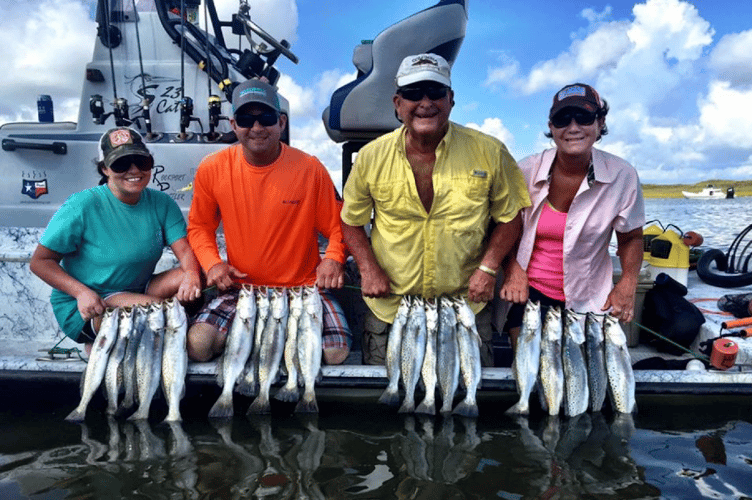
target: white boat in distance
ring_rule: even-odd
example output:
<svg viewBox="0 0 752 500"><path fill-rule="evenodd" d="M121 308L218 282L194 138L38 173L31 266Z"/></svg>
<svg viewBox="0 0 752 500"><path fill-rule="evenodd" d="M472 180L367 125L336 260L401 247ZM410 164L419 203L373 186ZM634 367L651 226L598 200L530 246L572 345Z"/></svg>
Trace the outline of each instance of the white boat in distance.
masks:
<svg viewBox="0 0 752 500"><path fill-rule="evenodd" d="M730 187L724 191L722 188L718 188L710 184L699 192L695 193L686 191L681 191L685 198L696 199L730 199L734 197L734 188Z"/></svg>

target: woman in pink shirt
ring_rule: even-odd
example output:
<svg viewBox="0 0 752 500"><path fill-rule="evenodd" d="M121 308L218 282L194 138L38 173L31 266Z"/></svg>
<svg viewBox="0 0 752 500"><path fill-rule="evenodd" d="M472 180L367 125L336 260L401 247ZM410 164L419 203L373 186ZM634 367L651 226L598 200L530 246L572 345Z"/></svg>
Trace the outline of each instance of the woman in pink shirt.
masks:
<svg viewBox="0 0 752 500"><path fill-rule="evenodd" d="M590 85L578 83L563 87L554 97L549 116L549 138L553 139L556 147L526 158L519 162L530 193L532 205L523 210L523 231L515 259L510 259L505 268L505 278L500 294L501 298L514 303L507 320L514 347L521 323L524 304L528 298L547 306L556 305L573 309L578 312L609 312L623 321L631 321L634 315L635 295L643 253L642 228L645 222L642 192L636 169L622 159L593 147L607 132L605 119L609 106ZM615 286L612 281L613 270L608 247L615 230L618 250L623 276Z"/></svg>

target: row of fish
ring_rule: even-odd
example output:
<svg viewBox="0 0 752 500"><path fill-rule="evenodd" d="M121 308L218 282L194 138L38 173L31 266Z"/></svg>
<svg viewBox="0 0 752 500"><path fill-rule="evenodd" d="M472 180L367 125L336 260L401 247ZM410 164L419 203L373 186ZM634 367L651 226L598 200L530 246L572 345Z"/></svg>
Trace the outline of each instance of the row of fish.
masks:
<svg viewBox="0 0 752 500"><path fill-rule="evenodd" d="M163 391L167 401L168 411L165 421L181 421L179 404L184 394L188 359L186 347L187 317L182 305L174 298L162 302L119 308L108 308L104 314L83 375L81 399L79 405L65 419L69 421L79 422L84 420L87 407L103 380L108 403L107 414L120 416L132 410L134 406L138 405L130 420L148 419L152 400L161 382ZM123 399L118 403L121 392L125 393Z"/></svg>
<svg viewBox="0 0 752 500"><path fill-rule="evenodd" d="M399 413L421 413L434 415L436 411L435 393L438 384L442 400L441 413L451 413L472 418L478 415L476 392L481 380L480 339L475 323L475 316L464 297L441 297L437 299L425 299L419 296L403 296L389 334L386 355L386 365L388 385L378 402L395 406L399 405L399 383L401 379L405 394ZM466 390L465 398L452 410L454 395L461 380ZM425 390L425 397L419 405L415 407L415 390L421 379Z"/></svg>
<svg viewBox="0 0 752 500"><path fill-rule="evenodd" d="M270 390L277 377L283 357L287 375L287 382L275 395L276 399L289 402L298 401L295 412L318 412L314 386L320 370L322 355L323 305L317 287L272 288L244 285L240 291L236 308L236 313L227 336L225 351L218 364L217 380L223 391L209 413L209 418L229 418L233 416L233 389L246 396L255 397L248 410L249 415L270 413ZM298 386L303 388L302 397Z"/></svg>
<svg viewBox="0 0 752 500"><path fill-rule="evenodd" d="M630 413L636 410L635 395L635 381L625 335L617 319L607 313L601 320L601 315L586 313L583 329L582 315L567 309L563 311L557 307L549 307L542 321L540 306L537 302L527 301L522 326L518 337L513 366L513 371L521 399L506 412L513 414L529 414L529 396L539 385L541 405L551 415L558 415L562 408L565 415L571 417L589 411L597 412L602 409L607 393L611 395L612 408L621 413Z"/></svg>

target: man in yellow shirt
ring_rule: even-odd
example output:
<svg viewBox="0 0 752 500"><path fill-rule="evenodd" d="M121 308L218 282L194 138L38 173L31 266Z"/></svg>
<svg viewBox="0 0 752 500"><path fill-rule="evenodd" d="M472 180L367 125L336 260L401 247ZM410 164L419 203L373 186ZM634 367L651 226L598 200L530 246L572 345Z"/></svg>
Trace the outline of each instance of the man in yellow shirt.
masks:
<svg viewBox="0 0 752 500"><path fill-rule="evenodd" d="M484 366L492 366L491 335L491 312L485 304L493 298L497 270L517 239L521 228L520 210L530 203L523 176L503 143L492 137L449 121L449 114L454 103L448 62L439 55L420 54L403 59L396 77L396 92L393 98L397 116L404 126L371 142L360 150L344 189L343 236L360 269L362 293L370 310L366 318L363 342L364 363L384 364L388 328L394 318L402 295L420 295L424 297L465 294L476 314L476 323L484 344L481 355ZM373 224L369 241L365 227L373 214Z"/></svg>

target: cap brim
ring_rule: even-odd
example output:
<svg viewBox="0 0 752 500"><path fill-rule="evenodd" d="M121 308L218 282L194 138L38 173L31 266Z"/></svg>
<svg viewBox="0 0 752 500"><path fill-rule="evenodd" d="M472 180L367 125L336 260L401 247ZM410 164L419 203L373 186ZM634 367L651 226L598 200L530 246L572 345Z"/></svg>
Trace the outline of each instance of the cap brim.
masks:
<svg viewBox="0 0 752 500"><path fill-rule="evenodd" d="M448 87L451 87L451 83L450 79L438 74L433 71L423 71L401 76L395 80L398 87L403 87L415 83L425 81L431 81L439 83Z"/></svg>
<svg viewBox="0 0 752 500"><path fill-rule="evenodd" d="M151 158L153 156L145 148L133 144L129 145L124 145L112 152L104 159L104 163L107 168L110 168L113 163L119 159L128 156L138 156Z"/></svg>

